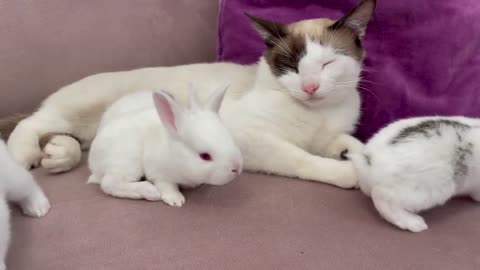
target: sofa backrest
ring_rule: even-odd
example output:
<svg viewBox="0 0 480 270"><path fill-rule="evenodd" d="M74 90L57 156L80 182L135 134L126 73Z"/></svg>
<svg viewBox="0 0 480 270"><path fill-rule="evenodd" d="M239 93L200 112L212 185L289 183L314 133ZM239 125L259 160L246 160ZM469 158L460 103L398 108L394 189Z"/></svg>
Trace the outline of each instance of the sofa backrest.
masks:
<svg viewBox="0 0 480 270"><path fill-rule="evenodd" d="M96 0L28 1L6 0L0 2L0 116L16 112L28 112L37 107L42 99L59 88L86 76L100 72L132 69L141 67L180 64L215 60L215 33L218 4L216 0L197 1L149 0Z"/></svg>

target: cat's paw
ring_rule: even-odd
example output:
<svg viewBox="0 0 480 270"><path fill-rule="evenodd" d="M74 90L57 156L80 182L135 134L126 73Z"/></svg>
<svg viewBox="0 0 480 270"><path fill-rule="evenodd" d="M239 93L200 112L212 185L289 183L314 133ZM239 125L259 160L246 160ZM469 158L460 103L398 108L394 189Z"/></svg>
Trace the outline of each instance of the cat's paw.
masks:
<svg viewBox="0 0 480 270"><path fill-rule="evenodd" d="M48 199L45 195L41 190L36 190L20 203L21 208L23 213L26 215L33 217L41 217L47 214L50 209L51 206Z"/></svg>
<svg viewBox="0 0 480 270"><path fill-rule="evenodd" d="M171 206L178 207L182 207L185 202L185 198L183 194L181 192L177 191L168 191L162 193L162 200L167 204Z"/></svg>
<svg viewBox="0 0 480 270"><path fill-rule="evenodd" d="M357 177L355 169L353 168L353 164L349 161L344 161L345 168L340 171L338 173L336 185L339 187L346 189L358 189L359 187L358 177Z"/></svg>
<svg viewBox="0 0 480 270"><path fill-rule="evenodd" d="M345 189L359 189L359 185L357 180L356 179L348 178L344 178L335 183L336 186Z"/></svg>
<svg viewBox="0 0 480 270"><path fill-rule="evenodd" d="M352 137L351 138L348 144L345 148L341 148L339 153L338 156L340 160L348 160L348 154L355 153L362 153L364 148L364 144L358 140Z"/></svg>
<svg viewBox="0 0 480 270"><path fill-rule="evenodd" d="M330 144L326 150L325 156L328 157L340 160L348 160L348 154L359 153L363 152L364 146L362 142L355 138L347 134L342 134L335 140Z"/></svg>
<svg viewBox="0 0 480 270"><path fill-rule="evenodd" d="M41 161L41 165L51 173L59 173L68 171L76 167L80 163L81 157L81 148L79 142L73 138L69 136L63 135L54 135L50 140L45 146L43 150L44 154L44 157Z"/></svg>

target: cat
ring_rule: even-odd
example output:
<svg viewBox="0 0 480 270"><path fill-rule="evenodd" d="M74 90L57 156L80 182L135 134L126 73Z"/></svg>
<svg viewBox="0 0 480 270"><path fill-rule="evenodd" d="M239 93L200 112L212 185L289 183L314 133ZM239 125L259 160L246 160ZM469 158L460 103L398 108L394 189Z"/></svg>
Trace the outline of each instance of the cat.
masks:
<svg viewBox="0 0 480 270"><path fill-rule="evenodd" d="M272 174L326 183L345 188L352 188L358 184L351 161L341 159L346 152L361 148L363 144L352 136L359 118L361 101L357 88L365 52L361 42L376 5L376 0L363 0L337 21L323 18L306 20L285 24L256 17L246 14L265 42L266 48L258 63L250 65L242 65L231 63L207 63L168 67L146 68L136 70L96 74L66 86L46 98L39 109L30 116L19 122L9 138L8 145L16 160L26 168L41 165L52 172L68 171L79 164L79 149L87 149L94 136L102 114L114 101L127 94L143 89L166 89L181 103L186 104L187 91L185 81L195 81L200 89L213 89L226 79L231 80L232 84L222 105L221 114L239 146L245 159L244 167L247 171ZM42 150L39 146L39 141L44 135L56 133ZM200 99L204 99L210 93L200 93Z"/></svg>
<svg viewBox="0 0 480 270"><path fill-rule="evenodd" d="M15 162L8 152L6 144L0 138L0 226L0 270L7 269L4 263L10 240L10 213L7 202L10 201L19 204L24 214L34 217L40 217L46 214L50 208L50 204L47 198L39 186L37 185L32 176L27 170Z"/></svg>

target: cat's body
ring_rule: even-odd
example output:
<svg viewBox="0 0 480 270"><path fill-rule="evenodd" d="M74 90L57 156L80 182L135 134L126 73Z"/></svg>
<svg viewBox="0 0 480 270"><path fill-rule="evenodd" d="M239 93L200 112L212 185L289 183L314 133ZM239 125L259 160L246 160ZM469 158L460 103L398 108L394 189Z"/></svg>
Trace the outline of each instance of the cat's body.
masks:
<svg viewBox="0 0 480 270"><path fill-rule="evenodd" d="M354 154L350 155L355 165L359 179L359 186L364 193L372 198L376 208L384 218L400 228L416 232L428 229L425 220L415 213L443 204L453 197L461 195L471 196L475 201L480 201L480 168L477 164L480 160L480 120L466 117L418 117L396 121L384 128L370 139L361 154Z"/></svg>
<svg viewBox="0 0 480 270"><path fill-rule="evenodd" d="M351 146L357 149L356 141L336 144L336 140L346 134L353 132L359 116L360 100L358 93L354 91L339 103L325 104L320 107L310 107L298 102L292 102L292 98L283 92L275 90L281 85L276 85L272 77L262 72L269 69L265 62L260 61L255 86L241 99L222 110L222 115L232 134L241 148L247 170L277 174L311 180L321 181L344 187L351 187L356 183L340 181L349 179L355 180L349 167L349 162L338 161L341 151ZM312 153L320 156L314 156L307 153ZM345 136L345 141L351 138ZM278 168L282 168L281 173Z"/></svg>
<svg viewBox="0 0 480 270"><path fill-rule="evenodd" d="M8 206L9 201L19 204L24 214L31 216L38 217L45 215L50 208L49 201L34 180L31 174L13 160L3 140L0 140L0 270L4 270L5 266L4 262L10 240L10 212Z"/></svg>
<svg viewBox="0 0 480 270"><path fill-rule="evenodd" d="M221 114L245 157L244 170L270 173L329 183L341 187L350 188L356 186L356 176L351 162L338 160L342 151L359 149L361 143L349 135L353 132L360 113L360 99L356 89L359 79L364 52L360 41L375 7L375 0L365 0L337 22L326 19L307 20L289 24L281 24L249 16L266 43L267 49L258 64L246 66L225 63L199 64L165 68L152 68L123 72L94 75L63 88L46 99L39 110L19 124L9 138L9 147L17 160L26 167L40 163L52 171L59 168L65 171L75 166L78 162L72 161L70 152L76 142L72 140L64 145L55 144L56 151L45 151L48 157L41 160L41 150L38 146L39 139L47 133L55 132L71 134L82 142L83 148L87 148L94 136L102 114L108 106L123 95L142 89L167 89L180 102L185 104L186 90L185 81L195 81L201 89L217 86L226 79L232 80L232 84L223 104Z"/></svg>

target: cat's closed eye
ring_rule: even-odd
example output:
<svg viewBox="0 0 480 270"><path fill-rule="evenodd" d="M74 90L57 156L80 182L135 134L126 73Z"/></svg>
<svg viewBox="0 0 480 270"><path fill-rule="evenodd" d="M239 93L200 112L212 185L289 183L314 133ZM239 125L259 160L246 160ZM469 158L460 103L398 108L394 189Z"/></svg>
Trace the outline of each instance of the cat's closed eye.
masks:
<svg viewBox="0 0 480 270"><path fill-rule="evenodd" d="M331 60L326 62L325 62L322 67L322 69L331 64L335 62L335 60Z"/></svg>

